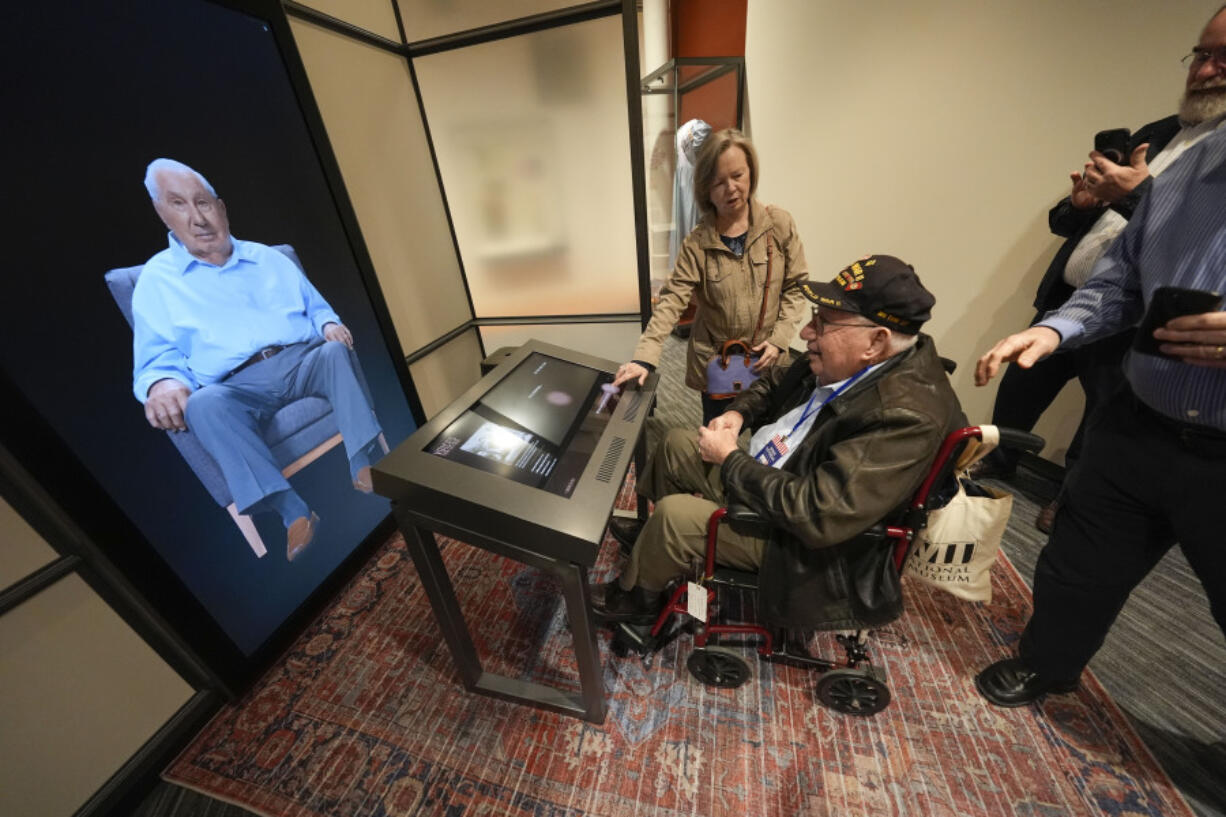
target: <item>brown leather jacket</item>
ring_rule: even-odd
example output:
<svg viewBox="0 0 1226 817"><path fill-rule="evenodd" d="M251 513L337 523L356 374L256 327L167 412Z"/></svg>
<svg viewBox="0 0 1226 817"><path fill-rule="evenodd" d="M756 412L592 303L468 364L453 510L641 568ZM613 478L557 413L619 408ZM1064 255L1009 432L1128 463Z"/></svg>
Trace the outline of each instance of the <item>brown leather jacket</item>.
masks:
<svg viewBox="0 0 1226 817"><path fill-rule="evenodd" d="M765 207L751 198L750 222L744 254L739 259L724 245L710 215L698 224L682 244L672 275L664 285L651 318L636 347L632 359L658 366L664 339L670 334L693 294L698 306L689 340L685 384L697 390L705 390L707 361L730 339L750 339L761 311L770 245L771 270L765 310L755 343L767 340L786 352L802 317L807 313L807 303L797 286L808 277L803 247L791 215L779 207Z"/></svg>
<svg viewBox="0 0 1226 817"><path fill-rule="evenodd" d="M902 609L898 576L889 560L893 542L865 535L866 530L903 507L919 488L944 437L966 422L931 338L921 334L916 345L896 356L821 410L812 429L781 470L764 466L742 450L731 453L722 465L721 476L728 504L744 506L771 522L772 530L759 573L760 613L768 622L806 628L847 629L880 625L897 617ZM809 398L816 383L805 357L786 369L776 369L759 379L730 405L753 427L769 423Z"/></svg>

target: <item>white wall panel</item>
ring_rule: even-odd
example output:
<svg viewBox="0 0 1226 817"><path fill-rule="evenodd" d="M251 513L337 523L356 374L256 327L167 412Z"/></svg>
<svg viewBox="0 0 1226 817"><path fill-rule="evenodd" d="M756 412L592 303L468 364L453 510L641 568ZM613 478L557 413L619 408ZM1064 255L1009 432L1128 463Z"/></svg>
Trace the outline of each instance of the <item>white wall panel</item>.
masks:
<svg viewBox="0 0 1226 817"><path fill-rule="evenodd" d="M629 360L640 333L639 323L622 323L594 324L551 324L508 326L489 326L481 328L482 338L487 350L491 354L501 347L516 347L531 339L539 340L619 362Z"/></svg>
<svg viewBox="0 0 1226 817"><path fill-rule="evenodd" d="M408 67L403 58L292 18L291 25L378 277L404 351L409 353L451 330L471 316Z"/></svg>
<svg viewBox="0 0 1226 817"><path fill-rule="evenodd" d="M72 574L0 617L0 758L0 815L70 816L192 697L192 689L78 577Z"/></svg>
<svg viewBox="0 0 1226 817"><path fill-rule="evenodd" d="M303 4L328 15L396 42L401 41L391 0L299 0Z"/></svg>
<svg viewBox="0 0 1226 817"><path fill-rule="evenodd" d="M499 0L495 2L483 0L397 0L404 25L407 39L411 42L450 34L556 10L579 4L569 0Z"/></svg>
<svg viewBox="0 0 1226 817"><path fill-rule="evenodd" d="M0 499L0 581L0 588L8 587L57 558L57 553L13 509L6 501Z"/></svg>
<svg viewBox="0 0 1226 817"><path fill-rule="evenodd" d="M975 0L925 0L908 3L853 3L842 0L776 0L748 5L746 52L748 97L761 164L760 196L792 211L805 245L812 278L827 280L849 262L869 252L892 253L912 263L938 300L929 328L943 354L960 363L953 382L972 421L989 419L995 389L972 386L973 362L1000 337L1029 324L1035 288L1060 241L1047 230L1047 210L1069 191L1069 171L1081 169L1098 129L1139 126L1174 113L1186 76L1179 59L1190 50L1216 3L1173 0L1160 8L1137 2L1040 0L1024 3L986 3ZM1081 413L1080 390L1072 386L1036 430L1049 439L1048 454L1060 459Z"/></svg>
<svg viewBox="0 0 1226 817"><path fill-rule="evenodd" d="M483 359L477 337L477 330L473 329L462 334L411 365L410 373L427 417L432 417L440 410L449 404L480 378L480 364Z"/></svg>

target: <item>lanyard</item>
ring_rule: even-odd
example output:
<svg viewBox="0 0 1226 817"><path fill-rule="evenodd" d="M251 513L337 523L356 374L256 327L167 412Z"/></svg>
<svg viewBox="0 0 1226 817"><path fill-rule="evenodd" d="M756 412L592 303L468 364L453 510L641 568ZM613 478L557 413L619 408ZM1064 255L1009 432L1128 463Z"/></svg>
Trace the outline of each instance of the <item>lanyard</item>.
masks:
<svg viewBox="0 0 1226 817"><path fill-rule="evenodd" d="M816 387L799 419L794 425L790 431L782 435L782 440L786 440L811 416L819 412L824 406L837 397L854 383L858 379L873 367L869 366L864 368L848 379L837 389L830 394L814 409L812 405L817 393ZM773 440L768 442L752 457L757 461L765 449L774 444Z"/></svg>

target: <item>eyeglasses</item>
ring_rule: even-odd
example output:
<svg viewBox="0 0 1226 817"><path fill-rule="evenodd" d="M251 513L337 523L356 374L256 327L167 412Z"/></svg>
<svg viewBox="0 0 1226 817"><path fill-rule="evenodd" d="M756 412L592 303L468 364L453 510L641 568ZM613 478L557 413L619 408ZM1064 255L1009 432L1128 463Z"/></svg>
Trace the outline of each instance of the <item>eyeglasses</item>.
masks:
<svg viewBox="0 0 1226 817"><path fill-rule="evenodd" d="M1226 69L1226 46L1218 46L1210 49L1195 47L1190 53L1183 57L1181 61L1184 66L1191 68L1198 68L1212 59L1219 68Z"/></svg>
<svg viewBox="0 0 1226 817"><path fill-rule="evenodd" d="M831 326L844 327L876 328L876 324L860 322L836 322L823 319L818 311L813 310L811 323L817 336L824 336L826 328Z"/></svg>

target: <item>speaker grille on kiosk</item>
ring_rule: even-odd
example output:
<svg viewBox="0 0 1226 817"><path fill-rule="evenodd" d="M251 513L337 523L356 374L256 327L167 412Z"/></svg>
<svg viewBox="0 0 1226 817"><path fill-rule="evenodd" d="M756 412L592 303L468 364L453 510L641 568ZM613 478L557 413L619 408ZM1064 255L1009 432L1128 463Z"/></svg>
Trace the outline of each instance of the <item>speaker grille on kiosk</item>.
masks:
<svg viewBox="0 0 1226 817"><path fill-rule="evenodd" d="M601 465L596 475L596 479L606 483L610 482L616 471L616 464L626 444L626 438L614 437L611 442Z"/></svg>

